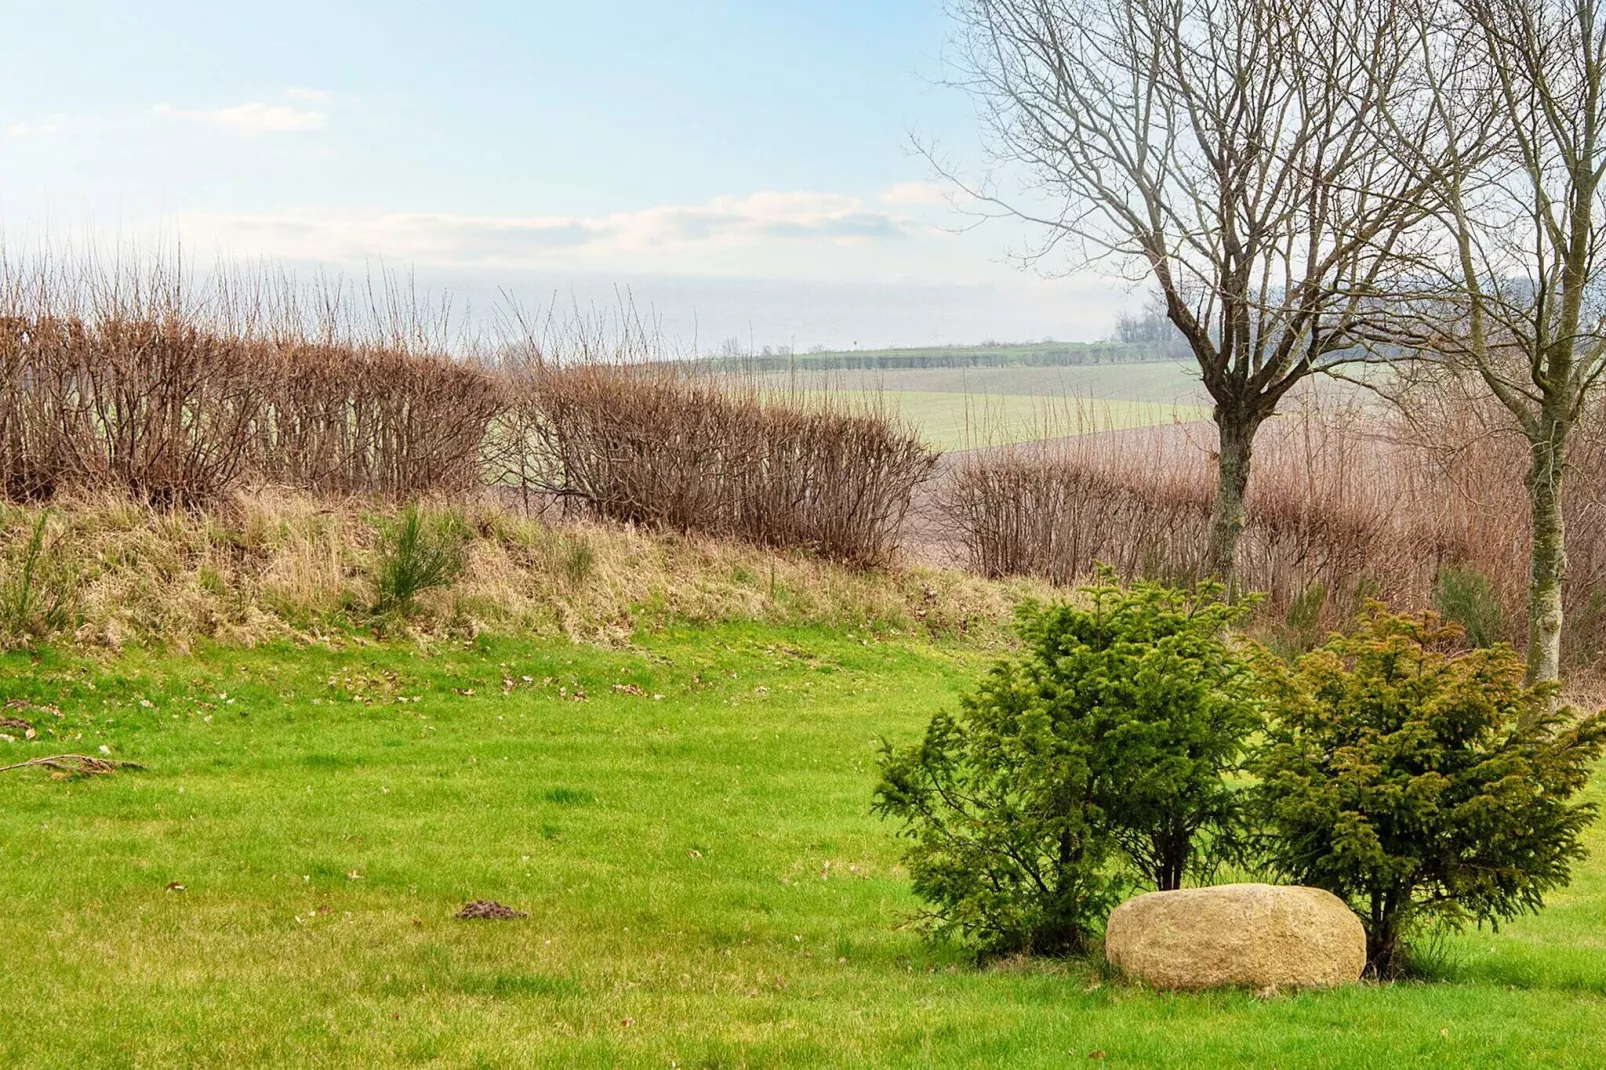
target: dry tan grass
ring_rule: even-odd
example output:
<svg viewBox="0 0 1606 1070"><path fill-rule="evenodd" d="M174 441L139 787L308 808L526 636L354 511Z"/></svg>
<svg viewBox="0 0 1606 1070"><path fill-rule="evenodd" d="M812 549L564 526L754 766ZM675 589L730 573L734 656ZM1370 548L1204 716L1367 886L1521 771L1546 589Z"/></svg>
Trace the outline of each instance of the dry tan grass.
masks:
<svg viewBox="0 0 1606 1070"><path fill-rule="evenodd" d="M1044 589L1031 581L993 582L958 571L913 566L869 571L844 568L804 554L774 551L736 542L585 521L548 524L484 499L458 507L472 532L467 568L452 587L423 594L416 617L383 625L422 636L512 632L563 635L582 641L623 642L638 628L676 620L862 625L943 634L996 633L1021 595ZM113 494L57 500L49 512L46 543L49 582L70 585L72 614L69 638L85 647L162 644L186 647L199 639L244 646L272 640L318 641L374 626L372 572L380 526L390 507L267 489L239 495L214 511L158 511ZM0 506L0 578L19 571L39 506Z"/></svg>

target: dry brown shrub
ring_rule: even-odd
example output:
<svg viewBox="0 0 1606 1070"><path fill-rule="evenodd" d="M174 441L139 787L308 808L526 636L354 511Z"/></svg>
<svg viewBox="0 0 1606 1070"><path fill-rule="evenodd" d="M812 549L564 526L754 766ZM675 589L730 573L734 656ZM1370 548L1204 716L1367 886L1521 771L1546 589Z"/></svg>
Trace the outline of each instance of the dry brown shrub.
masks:
<svg viewBox="0 0 1606 1070"><path fill-rule="evenodd" d="M861 566L882 566L893 560L914 489L931 474L937 455L883 411L850 411L773 396L664 364L589 363L562 365L535 360L525 364L517 381L517 412L507 432L517 447L503 452L502 470L523 488L556 498L569 512L669 530L743 539L766 546L806 549L829 559Z"/></svg>
<svg viewBox="0 0 1606 1070"><path fill-rule="evenodd" d="M988 577L1031 575L1065 586L1090 576L1096 564L1110 564L1122 577L1144 576L1182 581L1194 574L1202 557L1210 504L1209 470L1188 451L1174 448L1168 428L1110 432L995 447L963 455L937 493L937 505L975 570Z"/></svg>
<svg viewBox="0 0 1606 1070"><path fill-rule="evenodd" d="M1442 378L1421 384L1404 398L1406 418L1399 419L1398 442L1428 471L1433 491L1432 516L1455 537L1458 557L1488 579L1501 606L1509 641L1523 646L1529 571L1529 499L1522 479L1530 462L1526 439L1511 425L1509 413L1474 384ZM1563 506L1566 528L1566 577L1564 585L1564 659L1575 670L1601 670L1606 659L1606 405L1598 401L1582 414L1570 441Z"/></svg>
<svg viewBox="0 0 1606 1070"><path fill-rule="evenodd" d="M120 490L147 504L165 506L213 503L247 482L278 482L321 491L400 497L466 491L477 485L479 448L487 426L504 403L498 382L485 372L446 355L440 340L394 309L371 308L366 318L342 311L340 288L311 291L320 303L309 312L292 280L221 272L201 285L165 261L109 267L89 256L21 263L0 259L0 493L12 500L42 500L62 491Z"/></svg>
<svg viewBox="0 0 1606 1070"><path fill-rule="evenodd" d="M336 494L369 493L395 498L467 491L478 485L480 443L505 400L500 384L490 374L440 355L354 345L292 344L274 353L280 370L255 443L256 474L262 479L295 487Z"/></svg>
<svg viewBox="0 0 1606 1070"><path fill-rule="evenodd" d="M261 415L273 372L259 345L214 336L178 320L9 319L0 324L0 366L6 373L0 388L0 471L7 495L17 500L46 497L63 487L119 486L145 501L160 504L189 504L216 496L243 474L252 430Z"/></svg>

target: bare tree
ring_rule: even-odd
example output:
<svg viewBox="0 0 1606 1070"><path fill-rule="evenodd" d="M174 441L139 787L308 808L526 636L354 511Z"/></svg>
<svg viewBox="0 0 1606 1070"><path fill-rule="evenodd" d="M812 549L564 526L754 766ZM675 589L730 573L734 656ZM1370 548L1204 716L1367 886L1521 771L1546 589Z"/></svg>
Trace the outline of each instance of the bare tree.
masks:
<svg viewBox="0 0 1606 1070"><path fill-rule="evenodd" d="M983 203L1040 226L1043 239L1025 255L1035 265L1057 256L1074 266L1111 261L1152 280L1164 297L1166 315L1186 341L1213 401L1220 446L1207 564L1218 577L1232 574L1256 434L1291 388L1313 374L1361 359L1381 292L1432 206L1436 180L1380 151L1379 115L1389 115L1396 129L1415 124L1425 147L1433 130L1407 72L1413 37L1400 3L1384 0L955 0L962 81L976 99L1000 180L965 185Z"/></svg>
<svg viewBox="0 0 1606 1070"><path fill-rule="evenodd" d="M1419 345L1440 359L1440 366L1478 381L1508 411L1529 445L1525 479L1530 505L1530 555L1528 669L1531 679L1556 680L1560 674L1565 538L1562 504L1569 443L1576 423L1606 366L1606 296L1601 293L1601 257L1606 230L1601 180L1606 176L1606 113L1602 93L1606 72L1606 31L1600 0L1461 0L1422 15L1421 44L1435 111L1449 152L1430 159L1417 152L1415 137L1399 136L1393 153L1445 191L1440 214L1448 240L1436 279L1424 279L1425 299L1406 304L1415 319Z"/></svg>

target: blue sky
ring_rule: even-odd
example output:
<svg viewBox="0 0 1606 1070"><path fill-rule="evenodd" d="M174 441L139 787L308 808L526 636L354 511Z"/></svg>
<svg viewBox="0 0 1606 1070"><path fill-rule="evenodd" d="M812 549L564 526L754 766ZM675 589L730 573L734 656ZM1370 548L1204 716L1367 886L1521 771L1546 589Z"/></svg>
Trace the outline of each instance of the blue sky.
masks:
<svg viewBox="0 0 1606 1070"><path fill-rule="evenodd" d="M966 221L909 145L913 131L967 160L976 142L968 101L939 82L947 27L940 0L548 3L94 3L6 4L9 47L0 82L0 224L13 247L47 235L149 244L180 239L191 253L316 263L356 272L376 263L414 268L425 284L475 296L510 288L526 299L605 300L620 285L657 311L671 332L708 341L736 333L760 343L899 344L999 338L1096 337L1109 327L1122 294L1095 279L1044 281L1005 262L1022 235L1002 222L955 234Z"/></svg>

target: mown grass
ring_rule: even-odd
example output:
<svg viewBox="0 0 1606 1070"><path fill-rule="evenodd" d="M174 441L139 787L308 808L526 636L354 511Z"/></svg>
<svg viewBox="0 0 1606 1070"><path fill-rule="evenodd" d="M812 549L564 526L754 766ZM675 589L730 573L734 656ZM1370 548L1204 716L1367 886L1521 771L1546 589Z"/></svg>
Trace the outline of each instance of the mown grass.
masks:
<svg viewBox="0 0 1606 1070"><path fill-rule="evenodd" d="M147 770L63 781L33 769L0 775L0 1066L1032 1066L1098 1065L1336 1067L1599 1065L1606 1056L1606 859L1593 859L1543 916L1450 942L1446 981L1260 998L1242 992L1159 996L1077 962L975 966L960 949L928 945L904 924L914 909L892 830L868 814L877 738L912 739L934 708L951 706L986 658L981 648L882 633L748 623L645 630L617 650L571 644L562 638L242 649L198 646L190 655L0 657L0 690L40 738L0 744L0 763L60 750L109 751ZM455 922L452 911L474 898L493 898L530 913L518 922Z"/></svg>

